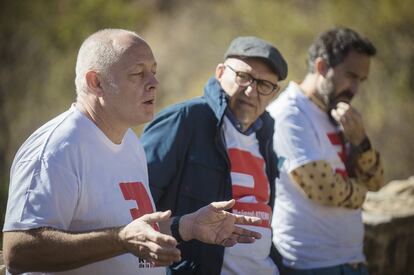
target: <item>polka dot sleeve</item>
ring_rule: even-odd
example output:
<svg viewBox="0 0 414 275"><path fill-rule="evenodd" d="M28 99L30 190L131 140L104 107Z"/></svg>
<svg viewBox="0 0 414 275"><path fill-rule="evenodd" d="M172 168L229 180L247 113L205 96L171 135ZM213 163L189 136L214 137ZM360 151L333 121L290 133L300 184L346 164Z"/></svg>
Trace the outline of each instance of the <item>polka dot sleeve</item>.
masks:
<svg viewBox="0 0 414 275"><path fill-rule="evenodd" d="M354 209L360 208L364 201L367 190L365 186L355 179L352 178L344 179L341 175L334 172L328 162L321 160L308 163L293 170L290 175L293 180L304 192L307 197L312 200L323 205L329 206L344 207Z"/></svg>
<svg viewBox="0 0 414 275"><path fill-rule="evenodd" d="M384 171L380 157L379 153L374 150L375 149L371 149L363 153L356 156L356 162L355 169L356 177L366 186L369 191L378 191L384 184Z"/></svg>

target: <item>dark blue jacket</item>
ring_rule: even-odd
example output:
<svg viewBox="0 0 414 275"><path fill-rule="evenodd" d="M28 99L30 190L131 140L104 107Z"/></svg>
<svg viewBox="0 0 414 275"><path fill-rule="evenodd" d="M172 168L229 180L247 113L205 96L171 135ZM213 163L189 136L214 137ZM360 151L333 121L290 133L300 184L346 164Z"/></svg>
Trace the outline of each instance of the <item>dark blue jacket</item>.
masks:
<svg viewBox="0 0 414 275"><path fill-rule="evenodd" d="M145 129L141 139L147 156L150 186L153 198L158 210L172 210L173 215L181 215L193 212L214 201L228 200L232 198L232 185L230 175L230 164L225 145L222 130L223 117L227 106L226 95L216 80L212 77L206 85L203 96L169 107L160 112L156 117ZM169 274L220 274L223 260L224 250L222 246L206 244L193 240L179 244L183 261L169 268ZM275 179L278 174L276 161L276 157L273 151L273 137L274 121L266 111L261 117L263 125L256 133L260 151L266 162L266 170L271 192L269 205L273 208L275 189Z"/></svg>

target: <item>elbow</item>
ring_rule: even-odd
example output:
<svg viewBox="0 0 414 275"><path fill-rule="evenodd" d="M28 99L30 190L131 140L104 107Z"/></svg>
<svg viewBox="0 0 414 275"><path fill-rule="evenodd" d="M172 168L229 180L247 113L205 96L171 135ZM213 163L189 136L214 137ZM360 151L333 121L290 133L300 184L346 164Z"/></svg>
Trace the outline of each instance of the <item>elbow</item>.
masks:
<svg viewBox="0 0 414 275"><path fill-rule="evenodd" d="M372 179L368 182L367 187L368 191L375 192L379 191L385 184L385 181L383 176L381 174L381 177L377 177Z"/></svg>
<svg viewBox="0 0 414 275"><path fill-rule="evenodd" d="M18 258L18 257L13 256L11 252L10 254L10 251L5 250L3 255L4 263L5 266L10 274L20 274L24 272L25 271L22 267L21 262Z"/></svg>
<svg viewBox="0 0 414 275"><path fill-rule="evenodd" d="M6 237L8 233L6 233L3 240L3 256L4 264L10 274L19 274L27 271L29 271L24 268L24 257L21 256L22 254L23 247L17 243L11 241Z"/></svg>

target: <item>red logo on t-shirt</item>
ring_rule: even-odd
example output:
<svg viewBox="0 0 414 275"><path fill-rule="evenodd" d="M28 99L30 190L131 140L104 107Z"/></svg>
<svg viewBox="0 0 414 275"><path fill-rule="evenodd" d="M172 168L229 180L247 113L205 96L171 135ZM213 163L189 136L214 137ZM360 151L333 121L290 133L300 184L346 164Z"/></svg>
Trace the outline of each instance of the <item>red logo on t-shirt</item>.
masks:
<svg viewBox="0 0 414 275"><path fill-rule="evenodd" d="M236 173L243 175L251 176L253 181L251 186L246 186L246 184L240 184L236 182L233 182L233 198L237 200L242 197L254 195L256 197L257 201L267 203L269 199L269 186L267 178L265 172L265 167L264 160L261 158L253 156L250 152L237 149L238 148L229 148L228 151L231 163L231 172Z"/></svg>
<svg viewBox="0 0 414 275"><path fill-rule="evenodd" d="M338 155L345 167L346 159L346 154L345 145L343 141L338 133L327 133L327 135L332 145L337 146L339 146L340 150L338 151ZM348 176L347 171L344 169L340 169L338 168L334 171L337 173L341 175L345 178L349 177Z"/></svg>
<svg viewBox="0 0 414 275"><path fill-rule="evenodd" d="M146 214L149 214L154 212L150 197L149 197L146 189L142 182L127 182L125 183L119 183L120 188L125 199L126 200L132 200L136 202L137 208L130 209L130 212L133 219L136 219ZM157 224L153 224L154 229L158 230Z"/></svg>
<svg viewBox="0 0 414 275"><path fill-rule="evenodd" d="M261 226L266 227L270 226L271 209L267 204L269 200L269 185L265 170L265 164L264 160L251 154L250 152L241 150L236 148L228 148L228 154L231 162L232 182L232 186L233 198L237 201L233 209L233 213L259 217L263 220ZM257 202L243 203L236 200L250 196L254 196Z"/></svg>

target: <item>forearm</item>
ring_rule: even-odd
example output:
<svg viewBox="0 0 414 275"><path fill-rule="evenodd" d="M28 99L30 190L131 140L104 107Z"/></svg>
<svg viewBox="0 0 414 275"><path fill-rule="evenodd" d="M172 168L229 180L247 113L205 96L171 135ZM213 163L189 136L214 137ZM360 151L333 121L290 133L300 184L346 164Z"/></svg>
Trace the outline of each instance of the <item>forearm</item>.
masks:
<svg viewBox="0 0 414 275"><path fill-rule="evenodd" d="M355 170L357 179L365 185L369 191L378 191L384 184L384 171L379 153L374 150L375 149L371 149L366 152L357 155L356 164L356 168Z"/></svg>
<svg viewBox="0 0 414 275"><path fill-rule="evenodd" d="M372 149L371 144L366 134L363 124L361 114L349 104L341 102L339 102L336 107L331 112L332 117L342 126L344 137L353 145L353 150L351 153L352 159L354 163L353 168L356 175L356 180L364 186L370 191L378 191L384 184L384 171L381 164L379 154ZM355 155L356 157L356 163L355 160Z"/></svg>
<svg viewBox="0 0 414 275"><path fill-rule="evenodd" d="M292 179L304 192L309 199L326 206L351 208L352 209L356 209L360 207L364 201L367 190L367 188L354 179L349 178L345 179L340 175L334 172L328 162L322 160L309 163L294 170L290 173Z"/></svg>
<svg viewBox="0 0 414 275"><path fill-rule="evenodd" d="M43 228L26 231L5 232L4 237L3 246L5 262L10 271L14 273L19 273L29 271L60 271L77 268L87 264L110 258L127 252L123 247L118 236L120 228L109 229L84 233L73 233L60 231L48 228Z"/></svg>

